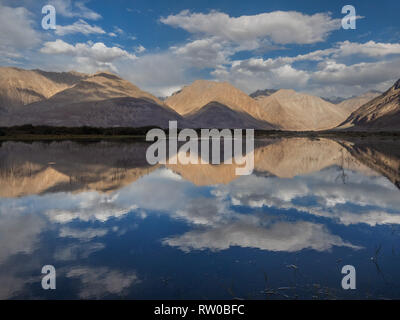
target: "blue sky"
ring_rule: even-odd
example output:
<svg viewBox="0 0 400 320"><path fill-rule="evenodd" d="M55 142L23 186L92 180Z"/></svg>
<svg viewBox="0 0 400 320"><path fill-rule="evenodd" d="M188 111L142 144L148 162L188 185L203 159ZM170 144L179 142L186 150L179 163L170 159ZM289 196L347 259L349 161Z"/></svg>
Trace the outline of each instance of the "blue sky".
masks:
<svg viewBox="0 0 400 320"><path fill-rule="evenodd" d="M142 88L160 96L167 95L199 78L221 81L228 81L248 93L257 89L272 88L288 88L323 96L351 96L373 89L384 90L400 77L400 21L398 17L400 2L393 0L371 1L254 1L211 0L195 1L129 1L125 0L103 1L43 0L36 1L19 0L0 0L0 64L27 68L63 71L73 70L90 73L106 69L118 74ZM52 4L56 8L57 30L45 30L41 28L41 9L44 4ZM341 29L342 7L348 4L354 5L358 17L355 31Z"/></svg>

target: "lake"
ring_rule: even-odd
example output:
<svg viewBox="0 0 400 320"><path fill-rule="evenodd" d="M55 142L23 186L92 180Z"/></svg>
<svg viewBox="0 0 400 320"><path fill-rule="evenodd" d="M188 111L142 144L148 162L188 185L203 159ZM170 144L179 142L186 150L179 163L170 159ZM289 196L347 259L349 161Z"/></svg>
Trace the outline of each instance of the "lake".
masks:
<svg viewBox="0 0 400 320"><path fill-rule="evenodd" d="M392 139L362 138L347 140L316 138L257 139L254 153L255 167L253 174L248 176L235 176L235 165L148 165L145 155L148 144L141 142L108 141L80 143L71 141L53 142L1 142L0 151L0 299L371 299L400 298L400 143ZM53 265L56 270L56 290L42 290L43 265ZM351 264L356 270L356 290L342 289L342 268Z"/></svg>

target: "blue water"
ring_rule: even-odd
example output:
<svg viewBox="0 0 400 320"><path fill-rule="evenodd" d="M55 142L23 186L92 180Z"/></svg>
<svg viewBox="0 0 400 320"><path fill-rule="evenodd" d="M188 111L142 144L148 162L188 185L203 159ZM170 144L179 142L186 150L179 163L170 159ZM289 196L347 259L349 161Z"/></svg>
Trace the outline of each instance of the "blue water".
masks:
<svg viewBox="0 0 400 320"><path fill-rule="evenodd" d="M227 176L225 171L213 171L208 184L206 169L199 178L196 167L189 168L168 166L147 167L138 154L146 148L132 143L103 142L86 145L70 142L44 144L40 143L29 144L9 142L1 144L0 181L0 298L5 299L318 299L374 299L400 298L400 192L392 180L398 176L386 176L361 158L354 157L337 143L338 153L324 159L325 145L306 140L296 141L303 153L294 157L290 152L294 147L286 140L277 140L267 145L265 154L256 158L256 171L250 176ZM41 286L41 267L53 264L57 271L56 290L43 290ZM356 290L343 290L341 269L344 265L353 265L356 270ZM280 145L281 159L268 161L278 151L270 145ZM336 142L325 142L331 151ZM219 179L225 183L215 183Z"/></svg>

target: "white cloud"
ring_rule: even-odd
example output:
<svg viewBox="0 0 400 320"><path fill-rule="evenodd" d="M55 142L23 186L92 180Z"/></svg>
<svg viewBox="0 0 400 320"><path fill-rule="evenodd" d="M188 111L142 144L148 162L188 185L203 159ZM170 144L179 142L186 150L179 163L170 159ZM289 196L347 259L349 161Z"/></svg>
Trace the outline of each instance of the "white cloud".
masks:
<svg viewBox="0 0 400 320"><path fill-rule="evenodd" d="M120 34L120 35L124 34L124 31L120 28L116 26L115 25L113 29L116 34Z"/></svg>
<svg viewBox="0 0 400 320"><path fill-rule="evenodd" d="M228 63L228 57L235 52L228 44L224 44L220 42L217 38L207 38L193 41L179 47L171 47L172 51L178 56L178 58L184 59L187 64L193 67L202 68L216 67L219 63L220 64Z"/></svg>
<svg viewBox="0 0 400 320"><path fill-rule="evenodd" d="M102 16L87 7L86 4L87 1L82 1L60 0L50 0L48 4L52 5L56 8L56 12L61 15L66 17L73 18L75 17L88 19L91 20L97 20L102 18Z"/></svg>
<svg viewBox="0 0 400 320"><path fill-rule="evenodd" d="M339 47L337 50L336 55L339 56L360 55L364 55L370 57L382 57L387 55L396 54L400 54L400 43L378 43L374 41L369 41L365 43L353 43L349 41L345 41L340 43L339 42Z"/></svg>
<svg viewBox="0 0 400 320"><path fill-rule="evenodd" d="M40 35L34 28L35 22L33 19L33 15L26 9L22 7L13 8L4 6L0 3L0 56L1 54L0 60L4 63L15 63L13 59L22 57L21 52L24 50L33 48L40 43L41 39Z"/></svg>
<svg viewBox="0 0 400 320"><path fill-rule="evenodd" d="M400 59L394 59L394 60L371 62L362 62L351 65L347 65L331 60L327 60L319 64L320 69L313 73L311 76L313 82L321 84L337 84L351 86L355 86L378 85L389 80L393 81L399 78Z"/></svg>
<svg viewBox="0 0 400 320"><path fill-rule="evenodd" d="M79 19L81 20L77 21L71 25L61 26L62 25L57 25L57 29L56 29L55 33L60 36L66 35L68 34L81 33L85 35L94 34L104 34L106 33L101 27L93 25L93 26L89 24L85 21L83 19Z"/></svg>
<svg viewBox="0 0 400 320"><path fill-rule="evenodd" d="M168 25L181 28L191 33L198 34L204 34L208 36L215 36L221 39L232 41L236 43L242 43L258 39L267 38L271 39L274 43L283 44L309 44L324 41L331 32L340 28L340 20L331 18L330 14L319 13L312 15L306 15L302 13L293 11L277 11L249 16L231 17L225 13L213 11L207 14L199 13L195 13L185 10L176 15L171 15L165 18L161 18L161 22Z"/></svg>
<svg viewBox="0 0 400 320"><path fill-rule="evenodd" d="M122 62L118 64L121 76L143 89L149 91L158 96L165 96L169 93L174 92L176 88L181 88L189 80L186 71L188 67L183 61L180 61L174 53L167 51L168 52L156 53L149 53L139 57L138 59L127 62Z"/></svg>
<svg viewBox="0 0 400 320"><path fill-rule="evenodd" d="M265 59L259 58L252 58L244 60L234 61L229 65L219 66L211 73L216 79L229 81L240 88L248 92L258 89L269 88L289 88L321 95L327 94L341 96L349 96L362 93L371 89L386 90L399 76L398 69L400 65L400 59L395 57L385 59L381 57L400 54L400 45L393 43L377 43L372 41L364 43L353 43L347 41L338 43L331 48L313 51L292 57L286 56ZM359 59L363 57L375 58L380 60L348 64L340 61L348 57ZM295 62L306 61L316 63L315 68L309 66L303 69L295 68Z"/></svg>
<svg viewBox="0 0 400 320"><path fill-rule="evenodd" d="M78 43L74 45L69 44L58 38L56 41L46 42L40 51L43 53L51 55L63 55L70 56L75 58L75 67L78 67L80 71L93 72L102 69L108 69L115 72L118 71L113 62L120 59L125 59L132 60L136 59L136 56L118 47L107 47L103 42L91 43L92 42L84 43Z"/></svg>
<svg viewBox="0 0 400 320"><path fill-rule="evenodd" d="M137 54L144 53L146 50L146 48L141 45L139 45L134 48L135 53L139 53Z"/></svg>

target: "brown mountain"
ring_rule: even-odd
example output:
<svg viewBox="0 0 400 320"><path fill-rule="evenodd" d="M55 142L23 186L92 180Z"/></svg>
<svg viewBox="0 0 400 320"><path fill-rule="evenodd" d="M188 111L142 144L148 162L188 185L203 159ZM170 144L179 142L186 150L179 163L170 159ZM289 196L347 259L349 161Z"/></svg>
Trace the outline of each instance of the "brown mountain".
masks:
<svg viewBox="0 0 400 320"><path fill-rule="evenodd" d="M149 100L161 105L163 104L159 99L149 93L143 91L128 81L108 72L99 72L79 82L72 87L58 93L51 97L47 102L50 104L56 104L61 105L79 102L98 101L117 98L129 97Z"/></svg>
<svg viewBox="0 0 400 320"><path fill-rule="evenodd" d="M258 102L265 113L265 120L274 125L284 130L298 131L319 130L323 130L332 128L336 126L344 120L348 114L334 105L318 97L296 92L296 91L283 89L269 96L259 99Z"/></svg>
<svg viewBox="0 0 400 320"><path fill-rule="evenodd" d="M7 109L11 109L16 106L26 105L34 102L46 100L55 94L72 86L81 80L86 78L88 75L72 72L63 72L59 73L55 72L47 72L39 70L27 70L11 67L0 67L0 108Z"/></svg>
<svg viewBox="0 0 400 320"><path fill-rule="evenodd" d="M340 125L339 129L362 130L400 130L400 80L398 80L389 90L367 103L351 114L349 118Z"/></svg>
<svg viewBox="0 0 400 320"><path fill-rule="evenodd" d="M212 102L216 102L236 112L249 114L251 117L265 122L266 115L264 111L257 102L245 93L226 82L216 82L204 80L198 80L189 86L185 87L169 98L165 101L167 105L183 116L187 116L197 112L205 106ZM263 128L272 128L271 124L265 123Z"/></svg>
<svg viewBox="0 0 400 320"><path fill-rule="evenodd" d="M107 72L100 72L87 77L46 99L23 106L16 107L5 115L0 118L0 125L4 126L30 124L35 125L64 126L89 126L102 127L125 126L139 127L146 126L155 126L168 127L168 120L179 120L182 125L184 124L182 117L164 104L157 98L115 75Z"/></svg>
<svg viewBox="0 0 400 320"><path fill-rule="evenodd" d="M383 93L376 91L369 91L359 96L353 97L345 100L337 104L337 106L343 110L344 110L350 114L355 111L363 105L377 97Z"/></svg>

